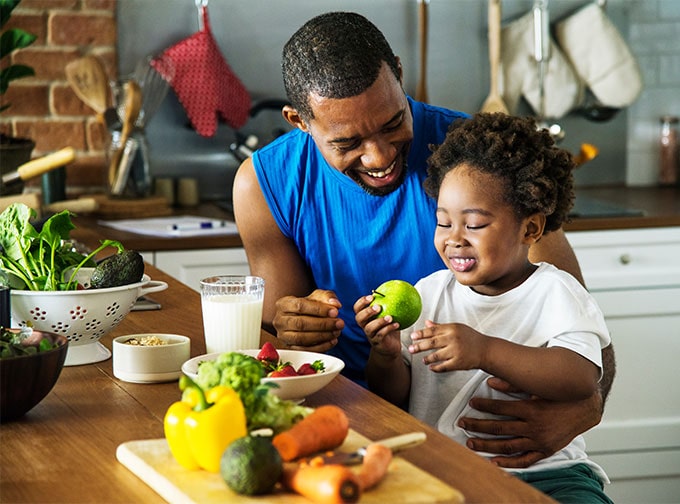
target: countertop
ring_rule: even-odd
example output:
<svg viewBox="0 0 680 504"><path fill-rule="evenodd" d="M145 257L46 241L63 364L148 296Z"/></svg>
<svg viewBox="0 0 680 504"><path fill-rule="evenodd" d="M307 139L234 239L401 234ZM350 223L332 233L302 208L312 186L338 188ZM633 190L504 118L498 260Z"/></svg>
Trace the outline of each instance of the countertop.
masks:
<svg viewBox="0 0 680 504"><path fill-rule="evenodd" d="M110 358L102 362L64 368L54 389L23 418L2 425L0 432L0 466L2 470L0 493L2 502L53 502L162 503L163 499L115 459L117 446L128 441L163 438L163 417L170 404L181 396L176 382L143 384L122 382L114 377ZM413 431L426 431L427 441L416 449L404 451L399 456L463 493L466 503L487 502L554 502L543 494L398 408L340 375L325 388L306 399L306 404L314 408L324 404L337 404L348 414L351 427L364 436L373 440ZM110 350L113 337L130 334L171 331L191 338L191 357L205 354L205 346L201 324L200 294L148 264L147 272L154 280L167 281L169 288L153 295L163 305L161 310L132 312L115 328L100 341Z"/></svg>
<svg viewBox="0 0 680 504"><path fill-rule="evenodd" d="M627 229L657 227L680 226L680 187L659 187L631 188L617 186L609 187L576 188L577 199L583 197L630 210L640 210L643 215L636 215L616 217L575 217L563 227L567 231L585 231L615 229Z"/></svg>
<svg viewBox="0 0 680 504"><path fill-rule="evenodd" d="M563 227L567 231L582 231L676 226L680 226L680 187L656 188L629 188L617 186L617 187L576 188L577 199L584 198L619 207L641 211L643 215L580 217L575 217ZM97 242L103 237L121 241L126 248L143 251L182 250L241 247L242 243L239 236L179 237L166 238L136 234L101 226L94 216L80 216L75 218L76 230L72 232L73 237L89 245ZM196 207L173 210L178 215L198 215L207 217L232 220L233 216L214 203L204 203Z"/></svg>

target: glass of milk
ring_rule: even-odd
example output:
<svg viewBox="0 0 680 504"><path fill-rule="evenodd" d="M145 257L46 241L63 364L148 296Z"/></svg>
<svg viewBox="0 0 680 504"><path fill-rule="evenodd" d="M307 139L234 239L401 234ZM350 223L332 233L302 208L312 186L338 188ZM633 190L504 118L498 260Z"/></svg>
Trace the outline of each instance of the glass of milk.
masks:
<svg viewBox="0 0 680 504"><path fill-rule="evenodd" d="M263 305L264 287L264 281L261 277L240 275L221 275L205 278L200 282L201 288L201 299L204 330L207 352L212 353L217 352L221 353L242 350L259 348Z"/></svg>

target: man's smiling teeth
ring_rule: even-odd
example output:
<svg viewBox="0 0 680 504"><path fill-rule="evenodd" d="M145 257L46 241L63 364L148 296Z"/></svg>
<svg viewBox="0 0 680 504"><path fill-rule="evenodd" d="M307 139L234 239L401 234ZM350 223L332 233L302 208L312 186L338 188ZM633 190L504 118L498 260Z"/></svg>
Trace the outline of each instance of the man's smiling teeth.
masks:
<svg viewBox="0 0 680 504"><path fill-rule="evenodd" d="M383 171L373 171L365 172L367 175L373 178L383 178L390 174L394 171L394 164L387 169Z"/></svg>
<svg viewBox="0 0 680 504"><path fill-rule="evenodd" d="M469 263L473 261L473 259L467 258L453 258L452 261L454 264L463 265L469 264Z"/></svg>

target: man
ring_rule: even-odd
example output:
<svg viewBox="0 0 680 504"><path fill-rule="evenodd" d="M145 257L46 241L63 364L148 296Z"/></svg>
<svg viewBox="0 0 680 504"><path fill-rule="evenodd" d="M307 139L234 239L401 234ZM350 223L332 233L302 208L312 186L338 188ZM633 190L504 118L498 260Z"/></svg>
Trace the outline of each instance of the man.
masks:
<svg viewBox="0 0 680 504"><path fill-rule="evenodd" d="M335 12L315 17L298 30L284 46L282 69L290 106L283 107L283 116L295 129L259 150L241 165L235 180L233 194L235 215L252 273L266 279L263 327L275 333L285 347L332 353L346 361L345 376L362 383L370 346L354 319L353 302L384 281L397 278L412 282L442 267L431 241L435 221L435 204L422 189L430 145L441 143L452 120L465 114L414 102L402 89L402 66L379 29L363 17L353 13ZM469 448L512 455L493 459L504 467L524 467L553 453L600 421L604 397L600 395L578 403L551 403L540 400L511 402L474 399L472 404L476 409L517 418L506 421L462 419L466 430L513 436L501 441L476 438L469 442ZM545 259L583 280L573 252L561 230L544 237L532 250L532 261ZM608 351L605 359L605 395L613 377L613 355ZM510 391L510 385L493 378L489 385Z"/></svg>

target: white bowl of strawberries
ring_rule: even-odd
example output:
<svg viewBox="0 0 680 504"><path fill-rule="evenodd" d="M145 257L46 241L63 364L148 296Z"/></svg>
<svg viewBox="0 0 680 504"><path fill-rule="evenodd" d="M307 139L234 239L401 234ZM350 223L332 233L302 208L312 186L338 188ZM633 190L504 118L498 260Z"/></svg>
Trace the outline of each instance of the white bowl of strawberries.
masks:
<svg viewBox="0 0 680 504"><path fill-rule="evenodd" d="M305 351L291 350L278 350L270 343L265 343L261 349L239 350L238 352L255 358L263 364L265 375L262 379L263 384L269 382L277 386L270 389L272 393L284 400L301 401L309 395L321 390L337 376L344 367L344 363L341 359L325 354ZM183 373L194 380L198 374L198 368L201 362L215 360L221 353L212 353L193 358L184 363L182 367Z"/></svg>

